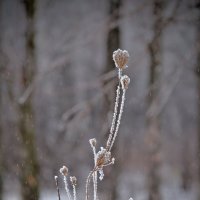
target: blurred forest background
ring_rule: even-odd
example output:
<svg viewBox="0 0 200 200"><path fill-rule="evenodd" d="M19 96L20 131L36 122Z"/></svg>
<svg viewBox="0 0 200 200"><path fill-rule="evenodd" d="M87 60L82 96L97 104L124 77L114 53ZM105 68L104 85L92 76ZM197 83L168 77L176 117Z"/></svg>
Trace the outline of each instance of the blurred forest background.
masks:
<svg viewBox="0 0 200 200"><path fill-rule="evenodd" d="M106 140L111 122L117 73L112 60L112 52L119 48L129 50L130 60L125 73L131 77L131 83L128 90L119 135L115 144L113 155L116 159L115 165L108 167L105 172L105 179L99 185L101 199L128 199L131 195L134 200L200 200L200 0L42 0L0 0L0 200L22 200L56 199L54 176L59 174L58 170L64 164L68 166L72 174L78 178L78 190L80 197L84 198L85 180L92 166L92 154L88 141L92 137L97 138L98 146L104 145Z"/></svg>

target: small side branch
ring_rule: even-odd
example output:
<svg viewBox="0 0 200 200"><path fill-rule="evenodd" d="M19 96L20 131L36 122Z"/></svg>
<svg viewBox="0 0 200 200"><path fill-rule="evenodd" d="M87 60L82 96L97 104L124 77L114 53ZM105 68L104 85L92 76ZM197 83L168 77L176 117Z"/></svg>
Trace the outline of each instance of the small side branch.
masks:
<svg viewBox="0 0 200 200"><path fill-rule="evenodd" d="M166 19L163 21L163 29L167 27L170 23L174 21L177 15L178 10L181 4L182 0L177 0L176 2L173 10L171 16L170 16Z"/></svg>

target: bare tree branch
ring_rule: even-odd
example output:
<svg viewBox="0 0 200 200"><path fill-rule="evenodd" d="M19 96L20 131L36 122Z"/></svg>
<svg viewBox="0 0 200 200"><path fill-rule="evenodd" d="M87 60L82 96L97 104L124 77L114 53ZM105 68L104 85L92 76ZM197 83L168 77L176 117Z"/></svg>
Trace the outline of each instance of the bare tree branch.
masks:
<svg viewBox="0 0 200 200"><path fill-rule="evenodd" d="M163 28L166 28L170 23L174 22L177 16L178 10L182 2L182 0L176 0L176 2L173 10L170 16L163 21Z"/></svg>

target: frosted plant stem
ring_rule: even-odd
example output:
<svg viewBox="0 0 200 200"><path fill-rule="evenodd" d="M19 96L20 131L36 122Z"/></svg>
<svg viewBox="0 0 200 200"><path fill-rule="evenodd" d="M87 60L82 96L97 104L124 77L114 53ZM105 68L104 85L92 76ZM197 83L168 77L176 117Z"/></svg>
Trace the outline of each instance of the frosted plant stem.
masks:
<svg viewBox="0 0 200 200"><path fill-rule="evenodd" d="M93 174L93 183L94 195L93 193L94 197L94 200L98 199L97 198L97 174L96 170ZM96 154L96 150L95 146L92 147L94 159L94 166L96 166L96 160L97 162Z"/></svg>
<svg viewBox="0 0 200 200"><path fill-rule="evenodd" d="M122 74L122 70L120 69L118 69L118 75L119 81L121 78Z"/></svg>
<svg viewBox="0 0 200 200"><path fill-rule="evenodd" d="M113 162L109 162L108 164L102 165L105 167L113 164Z"/></svg>
<svg viewBox="0 0 200 200"><path fill-rule="evenodd" d="M94 161L94 165L96 165L96 149L93 145L92 149L93 151Z"/></svg>
<svg viewBox="0 0 200 200"><path fill-rule="evenodd" d="M118 133L119 128L120 124L123 111L124 107L125 97L126 89L123 89L123 91L121 103L120 109L117 121L117 123L114 135L110 146L109 151L111 151L111 147L112 148Z"/></svg>
<svg viewBox="0 0 200 200"><path fill-rule="evenodd" d="M73 185L73 194L74 200L76 200L77 199L76 194L76 187L77 186Z"/></svg>
<svg viewBox="0 0 200 200"><path fill-rule="evenodd" d="M114 130L116 122L118 108L119 104L120 92L120 82L119 85L117 87L116 93L116 97L114 109L113 117L111 126L110 131L109 137L107 143L107 150L110 146L111 142L114 132Z"/></svg>
<svg viewBox="0 0 200 200"><path fill-rule="evenodd" d="M97 172L95 171L93 175L93 180L94 194L94 200L97 200Z"/></svg>
<svg viewBox="0 0 200 200"><path fill-rule="evenodd" d="M91 170L87 178L86 183L86 200L90 199L89 198L89 194L88 191L89 187L90 179L92 175L95 171L93 170L92 172Z"/></svg>
<svg viewBox="0 0 200 200"><path fill-rule="evenodd" d="M61 200L60 195L59 185L58 181L58 177L56 176L55 175L55 180L57 192L58 200Z"/></svg>
<svg viewBox="0 0 200 200"><path fill-rule="evenodd" d="M68 187L67 178L68 177L64 176L64 180L65 188L68 198L68 200L72 200L70 192Z"/></svg>

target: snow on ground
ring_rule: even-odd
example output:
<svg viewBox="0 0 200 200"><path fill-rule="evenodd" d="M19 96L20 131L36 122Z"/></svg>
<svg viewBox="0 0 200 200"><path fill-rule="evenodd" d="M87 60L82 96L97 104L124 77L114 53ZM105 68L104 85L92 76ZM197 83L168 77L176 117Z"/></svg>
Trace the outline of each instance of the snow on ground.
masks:
<svg viewBox="0 0 200 200"><path fill-rule="evenodd" d="M178 187L173 187L173 185L171 185L171 186L163 188L162 191L163 199L166 200L170 200L174 199L179 200L196 200L196 192L193 190L192 190L188 192L182 191L183 190L176 188ZM56 191L45 190L43 191L42 191L40 200L57 200ZM139 192L135 192L132 196L134 200L146 200L147 198L147 192L145 191L137 191ZM3 200L21 200L19 193L10 192L10 193L5 194ZM65 195L62 195L63 199L67 199L63 197L67 196L65 194L63 194ZM82 199L84 199L83 197ZM83 196L84 198L84 195Z"/></svg>
<svg viewBox="0 0 200 200"><path fill-rule="evenodd" d="M126 173L122 174L120 178L120 183L118 186L118 190L120 193L119 200L128 200L131 196L135 200L147 200L148 195L147 190L145 174L143 174L139 171L133 174L129 173L128 177ZM180 186L180 181L179 177L172 173L166 170L162 171L162 179L163 177L161 191L162 192L163 200L197 200L197 193L198 189L193 185L188 192L184 191ZM19 191L19 183L13 180L13 182L7 181L3 200L21 200ZM57 200L56 188L51 190L43 189L41 192L41 196L40 200ZM78 199L85 199L85 194L84 196L85 187L82 188L78 187ZM63 200L68 198L67 197L64 190L60 190L61 194ZM107 200L104 195L99 195L99 200ZM98 187L101 188L101 182Z"/></svg>

